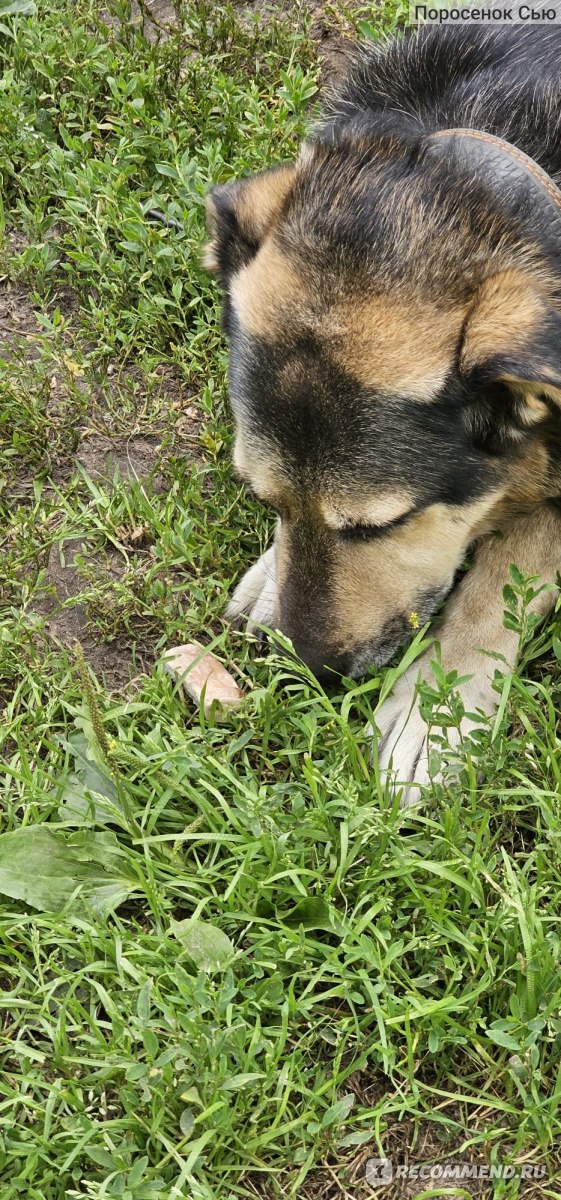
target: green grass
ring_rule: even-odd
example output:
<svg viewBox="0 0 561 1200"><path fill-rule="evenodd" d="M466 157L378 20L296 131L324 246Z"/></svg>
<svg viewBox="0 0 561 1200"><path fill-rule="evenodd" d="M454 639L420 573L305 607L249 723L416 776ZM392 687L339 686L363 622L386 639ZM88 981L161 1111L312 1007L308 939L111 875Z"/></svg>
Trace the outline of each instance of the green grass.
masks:
<svg viewBox="0 0 561 1200"><path fill-rule="evenodd" d="M290 677L281 641L269 656L223 623L225 594L270 536L270 519L233 481L218 294L199 266L205 192L211 183L292 157L313 106L319 79L316 48L304 8L254 12L179 1L165 34L144 7L56 1L33 16L4 16L13 36L0 32L0 170L3 205L0 376L1 754L1 957L0 1200L64 1200L75 1197L153 1200L365 1196L364 1163L369 1156L543 1165L547 1174L535 1194L561 1197L561 881L559 616L545 633L529 629L520 670L504 684L499 718L479 733L457 766L443 750L444 782L429 789L423 812L404 814L376 778L364 737L388 672L327 696L309 676ZM243 680L248 701L224 723L205 722L173 686L160 663L165 647L194 638L208 642ZM332 28L392 29L399 9L389 1L379 11L326 9ZM497 1198L526 1194L516 1177L487 1184ZM181 231L152 223L143 215L154 206L181 223ZM436 1194L419 1181L418 1196Z"/></svg>

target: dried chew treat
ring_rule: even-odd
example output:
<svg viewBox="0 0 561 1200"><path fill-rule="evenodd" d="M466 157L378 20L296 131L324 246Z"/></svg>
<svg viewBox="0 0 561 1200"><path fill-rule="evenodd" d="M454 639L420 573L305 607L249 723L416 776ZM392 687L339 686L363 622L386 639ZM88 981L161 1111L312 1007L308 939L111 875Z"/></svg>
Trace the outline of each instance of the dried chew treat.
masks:
<svg viewBox="0 0 561 1200"><path fill-rule="evenodd" d="M169 674L179 682L189 696L199 705L204 691L203 701L205 716L209 715L212 705L216 703L221 708L230 708L238 706L243 699L243 694L233 678L212 653L203 653L203 647L194 643L174 647L167 651L164 657L164 665Z"/></svg>

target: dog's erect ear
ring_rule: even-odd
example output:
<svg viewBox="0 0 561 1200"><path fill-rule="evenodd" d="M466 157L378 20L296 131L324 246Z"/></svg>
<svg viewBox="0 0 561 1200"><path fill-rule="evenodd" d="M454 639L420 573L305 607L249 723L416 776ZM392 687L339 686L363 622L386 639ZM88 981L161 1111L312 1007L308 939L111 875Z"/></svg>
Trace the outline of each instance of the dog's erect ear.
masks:
<svg viewBox="0 0 561 1200"><path fill-rule="evenodd" d="M561 311L553 307L545 292L520 270L507 270L488 279L481 287L465 326L460 358L461 371L476 385L500 384L511 392L516 401L515 408L519 426L529 426L546 416L550 410L547 399L561 406Z"/></svg>
<svg viewBox="0 0 561 1200"><path fill-rule="evenodd" d="M207 199L207 224L210 240L204 251L203 262L207 269L218 274L222 283L226 283L232 274L248 263L257 252L265 236L277 220L293 185L296 167L292 164L287 164L239 181L213 187Z"/></svg>

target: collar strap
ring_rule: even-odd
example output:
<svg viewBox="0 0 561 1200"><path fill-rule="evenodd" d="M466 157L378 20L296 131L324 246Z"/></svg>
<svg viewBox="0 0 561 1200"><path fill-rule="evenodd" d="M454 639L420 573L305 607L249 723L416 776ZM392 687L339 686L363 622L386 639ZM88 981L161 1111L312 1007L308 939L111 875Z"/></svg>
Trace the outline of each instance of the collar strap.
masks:
<svg viewBox="0 0 561 1200"><path fill-rule="evenodd" d="M443 141L451 146L459 165L486 169L489 174L488 181L492 187L498 184L503 197L505 185L515 200L521 184L530 189L533 201L548 220L548 233L559 249L561 242L561 190L547 173L536 162L517 147L502 138L476 129L459 128L439 130L428 138L429 148Z"/></svg>

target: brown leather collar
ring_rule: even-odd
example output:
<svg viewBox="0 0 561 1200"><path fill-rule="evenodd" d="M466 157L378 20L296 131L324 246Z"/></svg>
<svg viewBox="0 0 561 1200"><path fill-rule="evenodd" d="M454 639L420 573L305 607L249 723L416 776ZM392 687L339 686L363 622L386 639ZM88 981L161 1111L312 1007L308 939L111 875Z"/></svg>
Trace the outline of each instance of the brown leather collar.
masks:
<svg viewBox="0 0 561 1200"><path fill-rule="evenodd" d="M479 130L466 128L440 130L430 136L428 142L431 147L444 141L449 143L459 164L466 167L483 168L489 173L485 181L499 186L502 193L508 188L513 199L520 190L520 185L525 184L526 193L530 188L532 200L548 219L548 232L561 250L561 190L547 173L536 162L517 147L502 138Z"/></svg>

